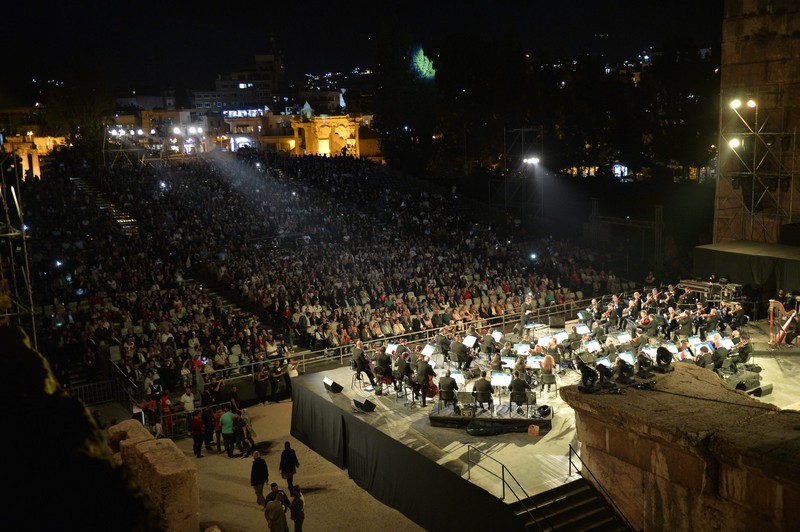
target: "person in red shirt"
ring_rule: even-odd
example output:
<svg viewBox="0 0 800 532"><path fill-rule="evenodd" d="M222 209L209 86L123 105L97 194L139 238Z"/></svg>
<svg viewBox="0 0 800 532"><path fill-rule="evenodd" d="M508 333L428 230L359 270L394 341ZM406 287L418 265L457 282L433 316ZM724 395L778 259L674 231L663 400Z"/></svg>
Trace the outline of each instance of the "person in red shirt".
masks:
<svg viewBox="0 0 800 532"><path fill-rule="evenodd" d="M190 421L190 432L193 439L193 450L196 457L198 458L203 457L201 453L205 434L205 425L201 415L201 411L196 409Z"/></svg>

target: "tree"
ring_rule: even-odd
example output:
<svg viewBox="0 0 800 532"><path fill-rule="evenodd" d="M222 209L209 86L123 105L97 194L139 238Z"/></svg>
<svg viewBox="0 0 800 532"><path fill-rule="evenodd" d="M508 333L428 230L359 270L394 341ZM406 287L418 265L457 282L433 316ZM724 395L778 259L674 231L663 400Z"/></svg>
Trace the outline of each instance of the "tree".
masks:
<svg viewBox="0 0 800 532"><path fill-rule="evenodd" d="M48 128L55 135L64 136L71 147L74 157L85 160L91 164L101 164L103 147L106 132L105 117L111 114L114 108L114 101L107 84L90 69L75 69L63 84L51 88L46 101L47 108L46 119Z"/></svg>

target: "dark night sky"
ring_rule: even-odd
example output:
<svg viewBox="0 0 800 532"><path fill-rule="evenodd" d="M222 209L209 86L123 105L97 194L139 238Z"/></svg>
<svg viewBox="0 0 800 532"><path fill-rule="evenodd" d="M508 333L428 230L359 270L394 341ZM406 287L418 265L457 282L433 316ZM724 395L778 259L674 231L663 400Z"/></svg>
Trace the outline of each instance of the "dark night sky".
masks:
<svg viewBox="0 0 800 532"><path fill-rule="evenodd" d="M321 72L370 65L372 40L385 20L395 20L424 43L424 38L476 31L490 37L514 31L531 52L542 50L577 50L583 48L633 56L636 51L661 44L667 35L693 35L700 41L718 42L722 17L722 0L677 0L670 2L647 0L614 0L543 2L518 0L502 2L427 1L409 0L403 2L354 0L347 2L272 2L245 0L228 3L214 3L211 9L199 2L169 1L153 3L42 0L33 3L15 2L3 9L2 45L17 59L13 72L0 76L0 92L19 79L62 77L61 70L86 65L108 77L116 88L183 81L187 87L212 88L216 74L251 62L254 55L268 50L270 33L274 34L279 49L283 52L288 75L294 80L304 72ZM601 41L596 34L610 35Z"/></svg>

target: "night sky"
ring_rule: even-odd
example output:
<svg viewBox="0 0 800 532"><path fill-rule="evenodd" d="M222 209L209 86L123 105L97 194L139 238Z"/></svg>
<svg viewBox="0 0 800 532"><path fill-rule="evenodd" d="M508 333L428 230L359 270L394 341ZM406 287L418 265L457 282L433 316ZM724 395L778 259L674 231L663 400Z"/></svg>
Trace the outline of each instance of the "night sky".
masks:
<svg viewBox="0 0 800 532"><path fill-rule="evenodd" d="M668 2L645 0L539 2L533 0L484 3L456 1L350 2L271 2L244 0L228 3L214 3L212 9L199 2L170 1L153 3L42 0L33 3L15 2L3 8L2 46L15 58L15 67L0 78L0 92L12 83L31 78L63 78L64 70L87 65L107 78L116 89L181 82L190 88L211 88L217 74L251 62L255 54L268 51L271 33L284 57L289 79L296 79L305 72L317 73L371 66L372 42L386 20L396 21L422 43L428 37L475 33L491 38L512 31L531 51L550 50L606 52L612 60L630 57L650 46L659 46L669 35L693 35L700 41L718 42L722 18L722 0Z"/></svg>

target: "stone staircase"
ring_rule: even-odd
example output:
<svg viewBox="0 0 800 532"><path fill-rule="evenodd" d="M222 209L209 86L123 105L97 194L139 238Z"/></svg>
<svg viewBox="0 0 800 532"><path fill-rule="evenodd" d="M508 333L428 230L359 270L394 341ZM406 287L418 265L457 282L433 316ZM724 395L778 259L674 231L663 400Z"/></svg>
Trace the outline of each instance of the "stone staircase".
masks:
<svg viewBox="0 0 800 532"><path fill-rule="evenodd" d="M126 234L133 236L137 235L139 231L137 222L135 218L120 207L108 201L103 193L91 182L81 177L74 177L69 179L75 187L80 190L88 196L94 199L94 202L99 210L108 212L117 222Z"/></svg>
<svg viewBox="0 0 800 532"><path fill-rule="evenodd" d="M510 505L511 508L524 524L527 530L536 531L540 530L551 531L561 530L573 532L585 531L608 532L629 530L625 524L614 512L599 493L585 479L581 478L574 481Z"/></svg>

